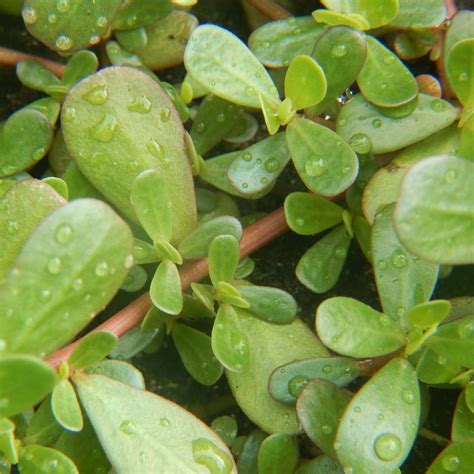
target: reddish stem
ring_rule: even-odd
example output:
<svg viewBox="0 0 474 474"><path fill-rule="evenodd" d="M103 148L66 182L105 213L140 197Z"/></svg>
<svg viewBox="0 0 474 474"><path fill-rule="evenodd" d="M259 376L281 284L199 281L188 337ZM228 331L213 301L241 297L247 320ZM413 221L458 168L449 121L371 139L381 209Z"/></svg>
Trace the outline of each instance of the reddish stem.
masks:
<svg viewBox="0 0 474 474"><path fill-rule="evenodd" d="M247 0L248 3L253 6L264 15L273 20L278 20L287 18L293 15L287 10L275 2L271 0Z"/></svg>
<svg viewBox="0 0 474 474"><path fill-rule="evenodd" d="M54 61L39 57L14 50L8 48L0 47L0 64L6 66L15 66L21 61L27 59L33 60L43 65L53 72L57 77L61 78L64 71L65 65Z"/></svg>
<svg viewBox="0 0 474 474"><path fill-rule="evenodd" d="M279 208L253 224L245 228L240 244L240 253L241 257L247 256L283 234L288 230L283 208ZM103 331L108 331L119 337L140 323L152 305L149 293L145 293L124 308L102 324L95 328L90 332ZM205 258L189 264L180 271L181 283L183 290L189 288L192 283L200 280L208 275L208 260ZM45 361L57 368L61 363L66 360L82 338L50 355Z"/></svg>

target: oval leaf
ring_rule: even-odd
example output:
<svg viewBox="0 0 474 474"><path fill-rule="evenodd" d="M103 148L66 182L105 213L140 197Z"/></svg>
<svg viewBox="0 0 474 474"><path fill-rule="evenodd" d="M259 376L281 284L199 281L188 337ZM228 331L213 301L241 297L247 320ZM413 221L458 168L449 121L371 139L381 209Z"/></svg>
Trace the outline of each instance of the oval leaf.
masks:
<svg viewBox="0 0 474 474"><path fill-rule="evenodd" d="M89 334L82 338L71 354L68 359L68 365L77 369L82 369L98 362L105 358L114 348L117 345L118 339L116 335L106 331L97 331Z"/></svg>
<svg viewBox="0 0 474 474"><path fill-rule="evenodd" d="M72 431L81 431L83 427L83 420L81 410L76 395L75 391L71 383L67 380L61 380L55 387L52 393L51 400L51 405L54 416L58 423L66 429Z"/></svg>
<svg viewBox="0 0 474 474"><path fill-rule="evenodd" d="M18 465L18 467L22 474L37 474L45 470L44 465L58 474L80 474L74 463L66 455L55 449L33 444L24 448L21 453Z"/></svg>
<svg viewBox="0 0 474 474"><path fill-rule="evenodd" d="M229 282L233 279L240 257L239 243L235 237L231 235L222 235L215 238L212 242L209 249L209 275L213 285L217 287L220 282Z"/></svg>
<svg viewBox="0 0 474 474"><path fill-rule="evenodd" d="M258 474L293 474L298 460L298 450L296 442L294 438L285 434L273 434L265 439L260 446L258 453Z"/></svg>
<svg viewBox="0 0 474 474"><path fill-rule="evenodd" d="M153 303L157 308L168 314L176 315L180 313L183 307L183 299L180 276L176 264L168 259L164 259L159 265L155 273L150 286L150 296Z"/></svg>

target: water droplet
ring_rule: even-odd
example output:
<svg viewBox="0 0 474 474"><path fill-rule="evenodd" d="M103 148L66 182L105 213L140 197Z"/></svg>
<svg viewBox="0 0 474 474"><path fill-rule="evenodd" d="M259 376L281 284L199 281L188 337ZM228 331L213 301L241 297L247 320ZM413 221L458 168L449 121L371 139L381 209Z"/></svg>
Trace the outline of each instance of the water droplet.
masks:
<svg viewBox="0 0 474 474"><path fill-rule="evenodd" d="M161 159L159 160L164 160L164 152L163 148L159 143L152 139L151 141L147 143L146 147L148 151L151 154L156 158Z"/></svg>
<svg viewBox="0 0 474 474"><path fill-rule="evenodd" d="M395 61L395 57L391 54L384 57L383 62L387 65L393 64Z"/></svg>
<svg viewBox="0 0 474 474"><path fill-rule="evenodd" d="M196 126L196 131L199 133L203 133L206 129L206 125L205 123L201 121Z"/></svg>
<svg viewBox="0 0 474 474"><path fill-rule="evenodd" d="M72 39L65 35L61 35L56 38L55 43L56 47L60 50L64 51L68 50L72 47L73 43Z"/></svg>
<svg viewBox="0 0 474 474"><path fill-rule="evenodd" d="M453 455L446 455L442 460L442 465L445 470L449 472L456 472L459 468L461 464L460 460L457 456Z"/></svg>
<svg viewBox="0 0 474 474"><path fill-rule="evenodd" d="M70 4L69 0L57 0L56 4L56 8L59 12L64 13L68 11L70 6Z"/></svg>
<svg viewBox="0 0 474 474"><path fill-rule="evenodd" d="M375 128L380 128L382 124L382 120L378 119L374 119L372 122L372 126Z"/></svg>
<svg viewBox="0 0 474 474"><path fill-rule="evenodd" d="M438 363L441 365L445 365L447 362L447 358L441 355L439 355L438 358Z"/></svg>
<svg viewBox="0 0 474 474"><path fill-rule="evenodd" d="M103 117L91 130L92 137L96 140L105 143L112 141L114 137L117 126L117 120L115 116L110 113L106 113Z"/></svg>
<svg viewBox="0 0 474 474"><path fill-rule="evenodd" d="M382 83L380 86L381 90L385 90L387 87L388 86L387 83Z"/></svg>
<svg viewBox="0 0 474 474"><path fill-rule="evenodd" d="M387 265L385 260L380 260L378 263L379 270L380 269L385 269Z"/></svg>
<svg viewBox="0 0 474 474"><path fill-rule="evenodd" d="M346 55L347 53L347 46L343 44L340 44L333 47L331 52L332 56L337 57L342 57Z"/></svg>
<svg viewBox="0 0 474 474"><path fill-rule="evenodd" d="M106 276L108 274L109 268L107 262L104 260L102 260L96 265L95 270L95 274L100 277Z"/></svg>
<svg viewBox="0 0 474 474"><path fill-rule="evenodd" d="M161 418L160 419L160 425L163 427L169 427L171 424L170 420L168 418L164 417L163 417Z"/></svg>
<svg viewBox="0 0 474 474"><path fill-rule="evenodd" d="M55 24L57 22L57 18L56 14L53 13L48 15L47 19L50 24Z"/></svg>
<svg viewBox="0 0 474 474"><path fill-rule="evenodd" d="M359 406L355 406L354 408L354 412L359 413L361 412L361 407Z"/></svg>
<svg viewBox="0 0 474 474"><path fill-rule="evenodd" d="M322 432L326 434L331 434L333 430L333 428L329 425L322 425L321 428Z"/></svg>
<svg viewBox="0 0 474 474"><path fill-rule="evenodd" d="M296 225L300 227L304 225L305 223L304 219L300 218L297 218L295 224L296 222Z"/></svg>
<svg viewBox="0 0 474 474"><path fill-rule="evenodd" d="M288 390L291 395L297 398L305 386L309 381L309 379L305 376L301 375L297 375L290 380L288 384Z"/></svg>
<svg viewBox="0 0 474 474"><path fill-rule="evenodd" d="M406 309L403 307L399 307L396 312L397 316L397 317L401 318L404 317L405 313L406 313Z"/></svg>
<svg viewBox="0 0 474 474"><path fill-rule="evenodd" d="M390 317L386 315L382 315L380 318L380 324L385 327L389 326L391 322Z"/></svg>
<svg viewBox="0 0 474 474"><path fill-rule="evenodd" d="M308 160L305 164L305 171L308 176L313 177L318 177L322 175L326 172L327 168L327 165L325 164L323 159L318 159L320 160Z"/></svg>
<svg viewBox="0 0 474 474"><path fill-rule="evenodd" d="M432 110L437 111L444 111L446 106L446 104L443 100L439 99L434 99L431 103L430 105Z"/></svg>
<svg viewBox="0 0 474 474"><path fill-rule="evenodd" d="M271 42L266 41L264 42L263 42L262 46L265 48L269 48L271 44L269 43Z"/></svg>
<svg viewBox="0 0 474 474"><path fill-rule="evenodd" d="M349 143L356 153L363 154L369 154L372 149L372 143L369 137L362 133L357 133L350 138Z"/></svg>
<svg viewBox="0 0 474 474"><path fill-rule="evenodd" d="M193 458L196 463L203 465L209 470L211 474L229 474L232 470L232 462L227 453L219 448L218 446L208 439L204 438L199 438L192 441L192 448Z"/></svg>
<svg viewBox="0 0 474 474"><path fill-rule="evenodd" d="M67 243L72 238L73 234L73 230L71 226L67 224L63 224L58 227L58 228L55 235L55 238L58 243L63 244Z"/></svg>
<svg viewBox="0 0 474 474"><path fill-rule="evenodd" d="M225 114L223 113L219 113L216 118L216 121L219 123L223 123L225 120Z"/></svg>
<svg viewBox="0 0 474 474"><path fill-rule="evenodd" d="M152 104L149 98L143 95L142 96L133 98L127 107L129 111L135 112L143 114L149 113L152 107Z"/></svg>
<svg viewBox="0 0 474 474"><path fill-rule="evenodd" d="M405 389L404 391L403 389L402 396L403 400L408 404L413 404L415 401L415 395L413 391L409 389Z"/></svg>
<svg viewBox="0 0 474 474"><path fill-rule="evenodd" d="M62 120L69 122L71 122L75 119L76 115L76 110L74 107L69 106L65 108L64 107L62 114Z"/></svg>
<svg viewBox="0 0 474 474"><path fill-rule="evenodd" d="M124 265L125 269L130 269L133 265L134 260L132 255L128 255L125 259L124 261Z"/></svg>
<svg viewBox="0 0 474 474"><path fill-rule="evenodd" d="M408 261L407 257L404 252L400 249L398 249L393 252L391 259L392 263L395 267L400 269L405 267L407 265Z"/></svg>
<svg viewBox="0 0 474 474"><path fill-rule="evenodd" d="M474 330L474 321L470 320L466 320L461 322L460 322L457 328L457 331L461 339L466 339L470 337L473 334Z"/></svg>
<svg viewBox="0 0 474 474"><path fill-rule="evenodd" d="M375 441L374 446L374 450L378 458L384 461L391 461L395 459L400 453L402 448L402 444L399 437L391 433L385 433L378 436Z"/></svg>
<svg viewBox="0 0 474 474"><path fill-rule="evenodd" d="M265 184L264 185L268 183L268 178L266 177L262 177L260 180L261 184Z"/></svg>
<svg viewBox="0 0 474 474"><path fill-rule="evenodd" d="M100 16L97 18L96 25L101 28L102 28L106 26L107 24L107 18L104 16Z"/></svg>
<svg viewBox="0 0 474 474"><path fill-rule="evenodd" d="M61 270L62 263L60 258L58 257L54 257L49 260L47 267L49 273L54 274L58 274Z"/></svg>
<svg viewBox="0 0 474 474"><path fill-rule="evenodd" d="M80 291L83 287L83 280L80 278L78 278L74 280L72 286L75 291Z"/></svg>
<svg viewBox="0 0 474 474"><path fill-rule="evenodd" d="M264 166L266 171L270 173L274 172L278 170L279 166L278 160L274 158L269 158L265 161L265 165Z"/></svg>
<svg viewBox="0 0 474 474"><path fill-rule="evenodd" d="M245 89L245 95L250 96L254 95L255 91L253 87L249 86L248 85Z"/></svg>
<svg viewBox="0 0 474 474"><path fill-rule="evenodd" d="M128 420L124 420L120 425L120 427L119 427L121 432L127 435L131 435L135 433L136 431L136 427L133 422L132 422Z"/></svg>
<svg viewBox="0 0 474 474"><path fill-rule="evenodd" d="M380 412L377 416L377 418L379 421L383 421L384 417L385 416L381 413Z"/></svg>
<svg viewBox="0 0 474 474"><path fill-rule="evenodd" d="M250 152L247 152L243 153L242 157L244 161L248 162L252 161L252 154Z"/></svg>
<svg viewBox="0 0 474 474"><path fill-rule="evenodd" d="M89 44L94 45L98 44L100 42L101 38L97 35L91 35L89 39Z"/></svg>
<svg viewBox="0 0 474 474"><path fill-rule="evenodd" d="M41 301L45 302L49 299L51 295L51 291L47 289L42 289L40 293L40 297Z"/></svg>
<svg viewBox="0 0 474 474"><path fill-rule="evenodd" d="M37 21L38 17L37 13L35 9L30 7L29 7L22 9L22 15L23 19L26 24L33 24Z"/></svg>
<svg viewBox="0 0 474 474"><path fill-rule="evenodd" d="M58 466L58 460L56 459L51 459L48 463L48 467L53 470L55 470Z"/></svg>
<svg viewBox="0 0 474 474"><path fill-rule="evenodd" d="M248 183L247 182L243 182L242 184L242 188L247 189L248 187Z"/></svg>
<svg viewBox="0 0 474 474"><path fill-rule="evenodd" d="M5 340L4 339L0 339L0 352L5 350L7 345Z"/></svg>
<svg viewBox="0 0 474 474"><path fill-rule="evenodd" d="M7 226L7 230L10 235L12 235L15 233L16 233L19 228L17 221L13 220L9 220Z"/></svg>
<svg viewBox="0 0 474 474"><path fill-rule="evenodd" d="M336 259L341 260L345 259L347 254L347 252L346 248L342 246L339 246L335 248L334 255Z"/></svg>
<svg viewBox="0 0 474 474"><path fill-rule="evenodd" d="M444 177L444 181L447 183L454 181L457 176L457 174L455 170L449 170L445 173Z"/></svg>
<svg viewBox="0 0 474 474"><path fill-rule="evenodd" d="M109 97L107 87L103 84L95 84L91 89L91 90L84 94L82 98L91 104L96 105L102 105L106 103Z"/></svg>

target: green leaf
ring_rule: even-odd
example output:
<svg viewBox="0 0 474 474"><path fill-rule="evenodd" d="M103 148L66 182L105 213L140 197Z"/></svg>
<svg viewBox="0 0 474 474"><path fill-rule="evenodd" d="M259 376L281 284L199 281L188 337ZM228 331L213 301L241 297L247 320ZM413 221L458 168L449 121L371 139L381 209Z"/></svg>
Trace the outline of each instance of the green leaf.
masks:
<svg viewBox="0 0 474 474"><path fill-rule="evenodd" d="M371 29L379 27L391 22L397 16L399 9L398 0L380 0L375 3L370 0L323 0L322 3L326 8L340 12L360 15L367 20Z"/></svg>
<svg viewBox="0 0 474 474"><path fill-rule="evenodd" d="M262 430L253 430L247 437L244 442L241 450L238 456L238 472L253 474L258 474L258 451L262 443L267 436Z"/></svg>
<svg viewBox="0 0 474 474"><path fill-rule="evenodd" d="M273 434L265 439L260 446L258 453L258 470L259 474L292 474L296 467L299 455L295 438L285 434Z"/></svg>
<svg viewBox="0 0 474 474"><path fill-rule="evenodd" d="M422 303L415 306L410 309L407 315L407 319L412 327L417 327L422 329L426 329L435 324L438 324L444 320L451 310L451 303L446 300L435 300L423 303Z"/></svg>
<svg viewBox="0 0 474 474"><path fill-rule="evenodd" d="M13 184L5 195L0 198L0 235L2 242L2 251L0 255L0 281L4 278L12 267L16 258L22 247L33 231L44 218L55 209L64 204L65 200L48 185L38 180L26 179Z"/></svg>
<svg viewBox="0 0 474 474"><path fill-rule="evenodd" d="M133 256L135 264L141 264L154 263L159 261L159 258L157 254L154 246L147 242L140 239L134 238L134 245Z"/></svg>
<svg viewBox="0 0 474 474"><path fill-rule="evenodd" d="M474 316L468 316L440 326L432 336L427 340L426 345L436 352L436 353L452 362L468 368L474 368L474 339L473 335L474 329Z"/></svg>
<svg viewBox="0 0 474 474"><path fill-rule="evenodd" d="M191 286L194 294L197 298L210 312L214 313L214 290L212 286L203 284L196 283L192 283Z"/></svg>
<svg viewBox="0 0 474 474"><path fill-rule="evenodd" d="M104 360L86 368L85 372L88 374L100 374L128 385L137 389L145 389L145 384L143 376L140 371L130 364L119 360Z"/></svg>
<svg viewBox="0 0 474 474"><path fill-rule="evenodd" d="M393 359L381 369L360 389L350 402L340 422L335 442L337 457L346 470L349 466L357 472L391 472L402 464L410 451L417 434L420 412L420 399L418 383L413 367L404 359Z"/></svg>
<svg viewBox="0 0 474 474"><path fill-rule="evenodd" d="M341 354L354 357L375 357L390 353L403 346L405 342L405 335L398 321L391 318L354 299L345 297L333 297L326 300L318 306L316 317L316 324L317 332L322 342L332 350ZM353 331L356 326L358 331Z"/></svg>
<svg viewBox="0 0 474 474"><path fill-rule="evenodd" d="M112 298L122 283L132 263L132 238L129 228L106 204L95 200L84 199L71 202L55 210L44 219L24 245L12 271L0 289L0 313L4 316L0 328L0 339L4 339L8 352L27 352L44 355L56 350L74 337Z"/></svg>
<svg viewBox="0 0 474 474"><path fill-rule="evenodd" d="M196 381L207 386L214 385L219 379L223 372L223 368L214 355L211 345L211 338L202 332L188 326L181 324L175 324L172 329L171 334L177 350L182 361L186 369Z"/></svg>
<svg viewBox="0 0 474 474"><path fill-rule="evenodd" d="M474 60L472 59L474 55L474 38L470 38L458 42L452 47L447 57L447 77L461 103L465 106L471 108L470 114L474 105Z"/></svg>
<svg viewBox="0 0 474 474"><path fill-rule="evenodd" d="M415 305L429 300L434 290L438 278L439 266L425 261L410 253L399 240L394 230L392 222L394 210L393 204L386 207L376 216L371 235L371 244L375 277L378 291L384 312L388 315L399 320L404 327L406 327L406 312Z"/></svg>
<svg viewBox="0 0 474 474"><path fill-rule="evenodd" d="M278 93L270 77L262 65L257 59L239 39L229 31L214 25L202 25L194 30L185 51L184 64L189 74L207 89L217 96L243 106L260 108L258 93L272 100L278 100Z"/></svg>
<svg viewBox="0 0 474 474"><path fill-rule="evenodd" d="M285 76L285 97L290 98L294 109L298 110L316 105L323 100L326 95L327 87L326 77L324 71L318 63L310 55L298 55L292 59Z"/></svg>
<svg viewBox="0 0 474 474"><path fill-rule="evenodd" d="M79 344L75 347L68 359L68 364L75 369L82 369L101 361L103 359L112 351L117 344L118 340L116 335L107 331L99 331L88 334L80 340Z"/></svg>
<svg viewBox="0 0 474 474"><path fill-rule="evenodd" d="M410 168L402 183L399 198L394 217L394 225L401 242L414 254L427 260L442 264L457 264L474 263L474 243L471 237L474 232L474 187L470 185L474 179L474 163L461 159L444 155L431 158L423 161Z"/></svg>
<svg viewBox="0 0 474 474"><path fill-rule="evenodd" d="M181 312L183 305L183 300L180 275L176 265L171 260L165 259L159 265L155 273L150 286L150 296L153 303L157 308L168 314L176 315Z"/></svg>
<svg viewBox="0 0 474 474"><path fill-rule="evenodd" d="M29 108L23 108L12 114L0 129L0 177L10 175L29 168L36 162L45 156L51 144L53 137L52 126L47 116L36 110Z"/></svg>
<svg viewBox="0 0 474 474"><path fill-rule="evenodd" d="M396 55L371 36L366 36L367 44L367 56L364 65L357 78L357 83L366 100L376 105L384 107L392 107L399 106L408 102L415 98L418 93L418 87L414 77L406 66L398 59Z"/></svg>
<svg viewBox="0 0 474 474"><path fill-rule="evenodd" d="M27 444L32 444L51 445L55 443L64 430L57 422L52 411L51 402L51 398L49 395L35 411L29 422L26 435L25 442Z"/></svg>
<svg viewBox="0 0 474 474"><path fill-rule="evenodd" d="M92 74L97 70L99 63L96 55L92 51L84 50L76 53L70 58L64 70L62 78L62 84L67 87L70 87L84 78Z"/></svg>
<svg viewBox="0 0 474 474"><path fill-rule="evenodd" d="M222 235L213 239L209 248L209 275L213 285L217 287L220 282L229 282L233 279L240 257L239 241L234 236L230 235Z"/></svg>
<svg viewBox="0 0 474 474"><path fill-rule="evenodd" d="M148 279L148 275L145 269L138 265L134 265L129 271L126 278L121 287L121 290L129 292L136 292L143 288L146 283Z"/></svg>
<svg viewBox="0 0 474 474"><path fill-rule="evenodd" d="M351 398L350 392L342 389L330 381L320 379L308 383L298 398L296 406L298 417L306 434L320 449L334 458L337 458L334 446L333 447L339 422Z"/></svg>
<svg viewBox="0 0 474 474"><path fill-rule="evenodd" d="M41 472L49 472L53 471L58 474L80 474L73 462L65 455L58 450L33 444L25 447L21 452L18 467L22 474L37 474Z"/></svg>
<svg viewBox="0 0 474 474"><path fill-rule="evenodd" d="M242 109L227 101L213 95L209 94L201 103L194 119L190 134L194 143L197 153L203 156L231 132L240 120Z"/></svg>
<svg viewBox="0 0 474 474"><path fill-rule="evenodd" d="M317 457L306 463L301 465L295 472L295 474L344 474L343 467L326 454L322 454Z"/></svg>
<svg viewBox="0 0 474 474"><path fill-rule="evenodd" d="M343 26L337 26L328 29L317 41L311 54L321 66L325 74L327 81L327 88L326 97L312 109L316 114L327 110L338 97L348 88L354 83L365 61L367 53L367 49L365 37L357 31L351 28Z"/></svg>
<svg viewBox="0 0 474 474"><path fill-rule="evenodd" d="M342 271L347 256L351 241L344 226L337 226L306 251L300 259L296 268L296 275L299 281L310 290L316 293L323 293L330 290L337 282Z"/></svg>
<svg viewBox="0 0 474 474"><path fill-rule="evenodd" d="M72 431L81 431L83 427L83 420L81 410L76 395L75 391L71 383L67 380L61 380L55 387L52 393L51 400L51 405L53 413L58 423L66 429Z"/></svg>
<svg viewBox="0 0 474 474"><path fill-rule="evenodd" d="M444 0L426 0L422 2L415 0L398 0L399 6L399 12L395 19L390 22L390 26L400 27L423 28L427 28L439 26L446 19L446 6Z"/></svg>
<svg viewBox="0 0 474 474"><path fill-rule="evenodd" d="M466 389L460 393L456 406L453 418L451 436L452 441L456 442L467 441L470 439L474 438L474 413L469 408L466 402Z"/></svg>
<svg viewBox="0 0 474 474"><path fill-rule="evenodd" d="M286 324L292 322L295 318L297 310L297 304L293 297L287 292L277 288L261 286L245 285L237 285L236 287L243 299L247 301L251 306L247 309L262 320L274 323Z"/></svg>
<svg viewBox="0 0 474 474"><path fill-rule="evenodd" d="M59 86L61 82L54 73L50 71L47 67L34 60L26 59L18 62L16 69L16 73L20 82L31 89L46 92L47 87L55 86Z"/></svg>
<svg viewBox="0 0 474 474"><path fill-rule="evenodd" d="M474 115L467 119L464 123L461 130L461 140L459 154L460 157L467 159L474 162Z"/></svg>
<svg viewBox="0 0 474 474"><path fill-rule="evenodd" d="M97 44L110 28L112 21L121 7L121 0L106 0L90 5L78 0L61 1L58 5L55 0L25 0L23 7L22 14L25 25L30 34L50 48L61 53L66 54Z"/></svg>
<svg viewBox="0 0 474 474"><path fill-rule="evenodd" d="M265 123L269 134L272 135L276 134L282 124L278 113L280 108L283 103L278 101L271 100L259 93L260 108L261 107Z"/></svg>
<svg viewBox="0 0 474 474"><path fill-rule="evenodd" d="M237 436L238 431L238 427L237 422L235 418L231 416L221 416L216 418L215 418L211 424L211 428L215 431L226 444L227 446L231 446L235 440Z"/></svg>
<svg viewBox="0 0 474 474"><path fill-rule="evenodd" d="M53 388L56 381L56 374L50 366L33 357L25 355L3 355L0 359L0 417L4 417L14 415L30 408L34 405L42 400Z"/></svg>
<svg viewBox="0 0 474 474"><path fill-rule="evenodd" d="M111 67L103 69L81 81L69 91L64 104L61 119L64 137L69 151L85 176L111 203L133 220L137 220L130 198L134 180L143 171L153 169L160 173L167 185L173 220L173 241L178 242L194 228L196 216L195 201L191 170L184 141L184 130L180 119L168 95L157 82L142 72L128 67Z"/></svg>
<svg viewBox="0 0 474 474"><path fill-rule="evenodd" d="M371 151L376 154L384 153L397 150L422 140L453 123L457 115L457 110L447 102L420 92L416 109L409 116L394 119L384 115L374 106L367 102L361 94L357 94L343 106L337 120L337 133L351 144L358 153L367 153Z"/></svg>
<svg viewBox="0 0 474 474"><path fill-rule="evenodd" d="M140 222L153 241L157 241L161 239L167 241L171 240L173 232L173 221L172 204L168 190L166 178L156 170L147 170L138 175L133 182L130 198L136 214Z"/></svg>
<svg viewBox="0 0 474 474"><path fill-rule="evenodd" d="M330 201L313 194L299 192L295 192L288 195L285 200L284 206L286 219L289 226L293 231L301 235L313 235L330 228L342 221L342 217L343 209Z"/></svg>
<svg viewBox="0 0 474 474"><path fill-rule="evenodd" d="M449 444L434 461L428 469L426 474L444 474L447 472L469 472L470 466L474 465L474 440Z"/></svg>
<svg viewBox="0 0 474 474"><path fill-rule="evenodd" d="M138 390L100 375L81 376L76 374L74 380L77 385L79 396L114 470L118 472L134 472L139 465L140 472L207 472L205 466L224 474L236 473L235 465L228 449L218 436L199 420L179 406L163 398L149 392Z"/></svg>
<svg viewBox="0 0 474 474"><path fill-rule="evenodd" d="M68 185L69 197L70 201L81 198L93 198L101 200L105 200L102 194L95 188L91 184L82 173L75 162L71 160L64 174L64 179Z"/></svg>
<svg viewBox="0 0 474 474"><path fill-rule="evenodd" d="M247 196L256 195L263 193L273 187L277 178L283 171L290 158L290 154L284 133L281 133L267 138L239 152L230 165L227 171L227 175L230 183L237 190L239 194Z"/></svg>
<svg viewBox="0 0 474 474"><path fill-rule="evenodd" d="M474 412L474 383L470 382L466 387L465 389L465 393L466 403L468 407L471 412Z"/></svg>
<svg viewBox="0 0 474 474"><path fill-rule="evenodd" d="M58 194L66 200L68 200L69 196L69 193L67 184L63 179L53 176L49 177L47 177L42 180L44 182L54 189Z"/></svg>
<svg viewBox="0 0 474 474"><path fill-rule="evenodd" d="M153 23L157 20L164 18L171 12L172 8L171 2L168 0L156 0L152 2L134 1L127 3L124 9L123 7L119 14L115 19L113 23L113 29L122 30L129 30Z"/></svg>
<svg viewBox="0 0 474 474"><path fill-rule="evenodd" d="M271 374L277 367L296 360L318 357L327 357L328 353L312 332L298 319L289 324L281 325L271 324L254 317L250 312L240 309L237 313L243 333L247 336L249 347L249 366L240 373L226 372L227 377L236 401L250 420L269 433L280 433L293 434L299 431L295 407L275 401L268 392L268 381Z"/></svg>
<svg viewBox="0 0 474 474"><path fill-rule="evenodd" d="M335 11L319 9L312 12L312 15L316 22L325 24L333 26L340 26L338 25L347 26L359 30L366 30L370 28L370 26L366 19L362 16L358 14L350 13L340 13Z"/></svg>
<svg viewBox="0 0 474 474"><path fill-rule="evenodd" d="M417 363L416 372L417 370L417 376L420 381L427 384L436 384L447 383L457 374L461 371L461 366L457 363L447 359L446 357L439 355L427 346L423 351Z"/></svg>
<svg viewBox="0 0 474 474"><path fill-rule="evenodd" d="M420 58L430 52L436 43L436 36L432 30L409 30L399 32L395 38L393 47L399 57L404 60L410 60Z"/></svg>
<svg viewBox="0 0 474 474"><path fill-rule="evenodd" d="M301 392L310 381L318 379L322 379L327 380L341 387L347 385L361 374L358 366L352 359L341 357L321 357L291 362L275 369L269 378L268 389L270 394L275 400L287 403L294 403Z"/></svg>
<svg viewBox="0 0 474 474"><path fill-rule="evenodd" d="M4 457L9 463L14 464L18 464L18 455L17 446L15 446L15 425L12 421L7 418L0 418L0 448Z"/></svg>
<svg viewBox="0 0 474 474"><path fill-rule="evenodd" d="M219 307L214 324L211 337L212 343L212 349L216 357L225 368L233 372L240 372L248 366L249 362L249 350L247 338L241 327L240 323L234 308L228 304L224 303Z"/></svg>
<svg viewBox="0 0 474 474"><path fill-rule="evenodd" d="M207 221L201 224L186 237L182 241L178 247L178 251L184 259L195 259L207 256L212 242L215 238L221 235L230 235L239 241L242 236L242 226L236 218L229 216L221 216Z"/></svg>
<svg viewBox="0 0 474 474"><path fill-rule="evenodd" d="M371 239L371 227L369 223L363 218L359 216L355 216L352 223L352 227L357 241L360 247L368 261L371 262L372 258Z"/></svg>
<svg viewBox="0 0 474 474"><path fill-rule="evenodd" d="M326 196L335 196L349 187L356 179L359 167L356 155L349 145L337 134L328 128L304 118L296 118L288 125L286 133L289 149L297 171L306 186L313 192Z"/></svg>
<svg viewBox="0 0 474 474"><path fill-rule="evenodd" d="M250 49L265 66L278 68L288 66L293 58L299 55L310 55L315 42L325 30L325 27L316 23L311 16L305 16L303 17L296 17L266 23L253 31L249 37L248 41Z"/></svg>

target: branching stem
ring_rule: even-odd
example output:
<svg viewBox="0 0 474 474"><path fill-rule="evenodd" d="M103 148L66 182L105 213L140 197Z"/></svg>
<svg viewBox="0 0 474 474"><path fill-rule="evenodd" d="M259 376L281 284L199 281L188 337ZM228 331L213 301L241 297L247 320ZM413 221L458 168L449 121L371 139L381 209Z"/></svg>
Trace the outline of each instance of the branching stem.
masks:
<svg viewBox="0 0 474 474"><path fill-rule="evenodd" d="M57 62L33 55L27 54L19 51L13 50L8 48L0 47L0 65L6 66L10 66L14 67L21 61L27 59L33 60L39 62L53 72L57 77L61 78L64 71L65 65Z"/></svg>

